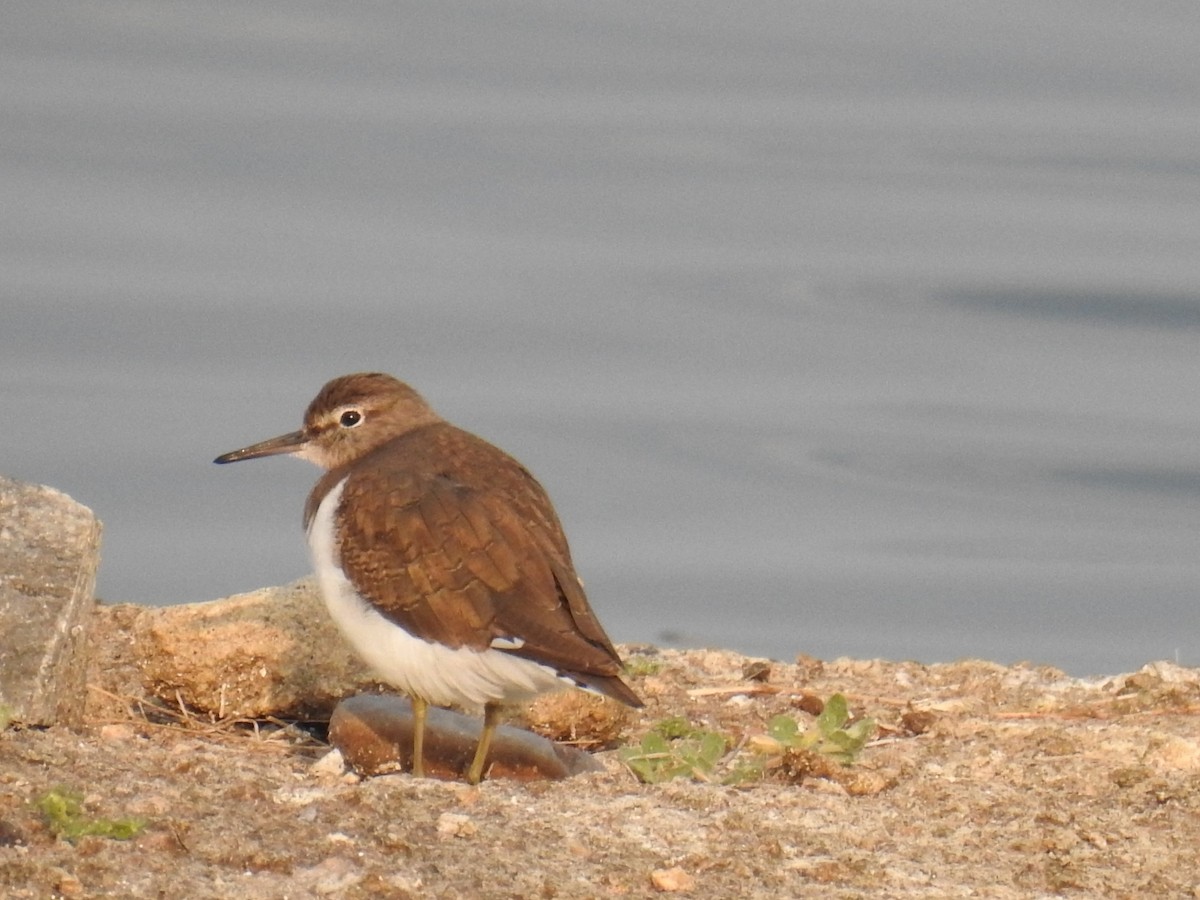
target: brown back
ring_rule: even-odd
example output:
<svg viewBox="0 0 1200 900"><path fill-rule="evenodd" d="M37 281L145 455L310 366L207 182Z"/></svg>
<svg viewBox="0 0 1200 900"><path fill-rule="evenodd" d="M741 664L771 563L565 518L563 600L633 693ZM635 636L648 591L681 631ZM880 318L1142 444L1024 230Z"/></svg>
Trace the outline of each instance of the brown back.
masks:
<svg viewBox="0 0 1200 900"><path fill-rule="evenodd" d="M620 660L588 602L572 566L567 541L547 495L532 475L510 456L482 439L442 421L401 434L350 465L327 471L309 497L305 513L306 527L325 493L345 477L337 546L345 576L384 616L411 633L454 648L488 649L494 640L520 642L507 652L551 666L578 682L631 705L642 703L619 678Z"/></svg>

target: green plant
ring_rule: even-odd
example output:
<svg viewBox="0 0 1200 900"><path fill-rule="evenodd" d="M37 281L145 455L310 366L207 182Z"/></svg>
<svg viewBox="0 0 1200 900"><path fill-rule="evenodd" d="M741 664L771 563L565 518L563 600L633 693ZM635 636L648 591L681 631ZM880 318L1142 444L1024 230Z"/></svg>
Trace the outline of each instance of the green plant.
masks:
<svg viewBox="0 0 1200 900"><path fill-rule="evenodd" d="M782 761L802 759L807 754L829 761L820 765L822 772L833 765L850 766L876 731L876 723L867 717L852 722L847 702L843 695L834 693L824 705L823 710L811 727L805 730L792 716L778 715L769 720L766 734L753 737L731 754L727 753L732 741L722 734L698 728L683 716L670 717L655 724L636 746L621 748L620 758L643 783L655 784L681 778L732 785L761 780L770 769L779 767Z"/></svg>
<svg viewBox="0 0 1200 900"><path fill-rule="evenodd" d="M627 674L634 677L654 675L660 673L663 667L662 661L643 655L639 656L633 656L625 660L625 670Z"/></svg>
<svg viewBox="0 0 1200 900"><path fill-rule="evenodd" d="M702 781L713 781L716 768L725 754L728 744L726 739L722 734L695 728L685 717L672 717L659 722L642 739L638 746L623 748L620 753L622 760L641 781L651 785L683 777L687 777Z"/></svg>
<svg viewBox="0 0 1200 900"><path fill-rule="evenodd" d="M767 742L759 742L756 749L763 753L788 750L814 751L843 765L851 765L876 730L875 721L869 718L863 718L851 723L848 705L844 696L839 693L830 697L811 729L802 731L799 724L794 718L784 715L774 716L767 725ZM771 742L779 746L773 748Z"/></svg>
<svg viewBox="0 0 1200 900"><path fill-rule="evenodd" d="M85 836L95 836L126 840L136 836L145 828L145 820L133 817L118 819L92 819L84 817L82 793L63 787L56 787L35 802L42 813L51 832L57 837L70 841Z"/></svg>
<svg viewBox="0 0 1200 900"><path fill-rule="evenodd" d="M9 706L4 704L0 704L0 731L3 731L7 729L12 720L14 710Z"/></svg>

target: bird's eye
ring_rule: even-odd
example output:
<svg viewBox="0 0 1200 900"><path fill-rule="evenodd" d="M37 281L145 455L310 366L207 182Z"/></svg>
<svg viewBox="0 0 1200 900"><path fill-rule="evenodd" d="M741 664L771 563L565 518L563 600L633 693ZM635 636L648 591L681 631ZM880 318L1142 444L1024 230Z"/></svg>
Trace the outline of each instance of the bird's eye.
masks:
<svg viewBox="0 0 1200 900"><path fill-rule="evenodd" d="M355 409L350 409L342 413L340 417L339 422L342 427L351 428L357 426L361 422L363 417L361 412Z"/></svg>

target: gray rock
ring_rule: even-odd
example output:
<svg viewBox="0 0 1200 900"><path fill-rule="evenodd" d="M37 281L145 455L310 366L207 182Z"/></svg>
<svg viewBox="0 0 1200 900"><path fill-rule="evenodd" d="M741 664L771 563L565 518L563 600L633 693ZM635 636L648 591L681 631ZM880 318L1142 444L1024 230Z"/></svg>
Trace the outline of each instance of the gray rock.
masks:
<svg viewBox="0 0 1200 900"><path fill-rule="evenodd" d="M346 695L373 685L375 681L342 638L324 607L310 577L288 585L263 589L222 599L169 607L137 609L124 626L133 639L128 654L135 662L144 690L172 706L181 703L191 710L217 719L274 716L324 717Z"/></svg>
<svg viewBox="0 0 1200 900"><path fill-rule="evenodd" d="M86 701L87 630L95 605L94 591L102 526L91 511L57 490L0 477L0 705L7 707L13 720L28 725L79 724Z"/></svg>
<svg viewBox="0 0 1200 900"><path fill-rule="evenodd" d="M330 743L339 750L348 765L362 776L410 770L413 732L412 706L409 698L392 695L361 694L342 701L334 711L329 728ZM548 779L555 780L604 769L592 755L576 748L558 744L525 730L503 725L496 730L488 761L487 777L526 780ZM427 773L434 778L459 779L471 762L482 728L482 718L440 708L429 708L425 731L424 758Z"/></svg>

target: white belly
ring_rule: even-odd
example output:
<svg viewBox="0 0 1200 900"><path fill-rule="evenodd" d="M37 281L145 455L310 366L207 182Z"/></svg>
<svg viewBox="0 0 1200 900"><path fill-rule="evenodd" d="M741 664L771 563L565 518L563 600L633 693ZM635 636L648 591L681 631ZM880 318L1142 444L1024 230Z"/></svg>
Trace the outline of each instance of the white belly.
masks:
<svg viewBox="0 0 1200 900"><path fill-rule="evenodd" d="M524 701L538 694L568 686L553 669L496 649L478 651L467 648L454 649L416 637L380 614L359 596L339 565L334 517L344 486L344 479L332 488L322 500L308 530L310 554L323 598L332 618L355 650L383 681L408 694L418 696L437 706L455 706L476 709L490 702L513 703Z"/></svg>

